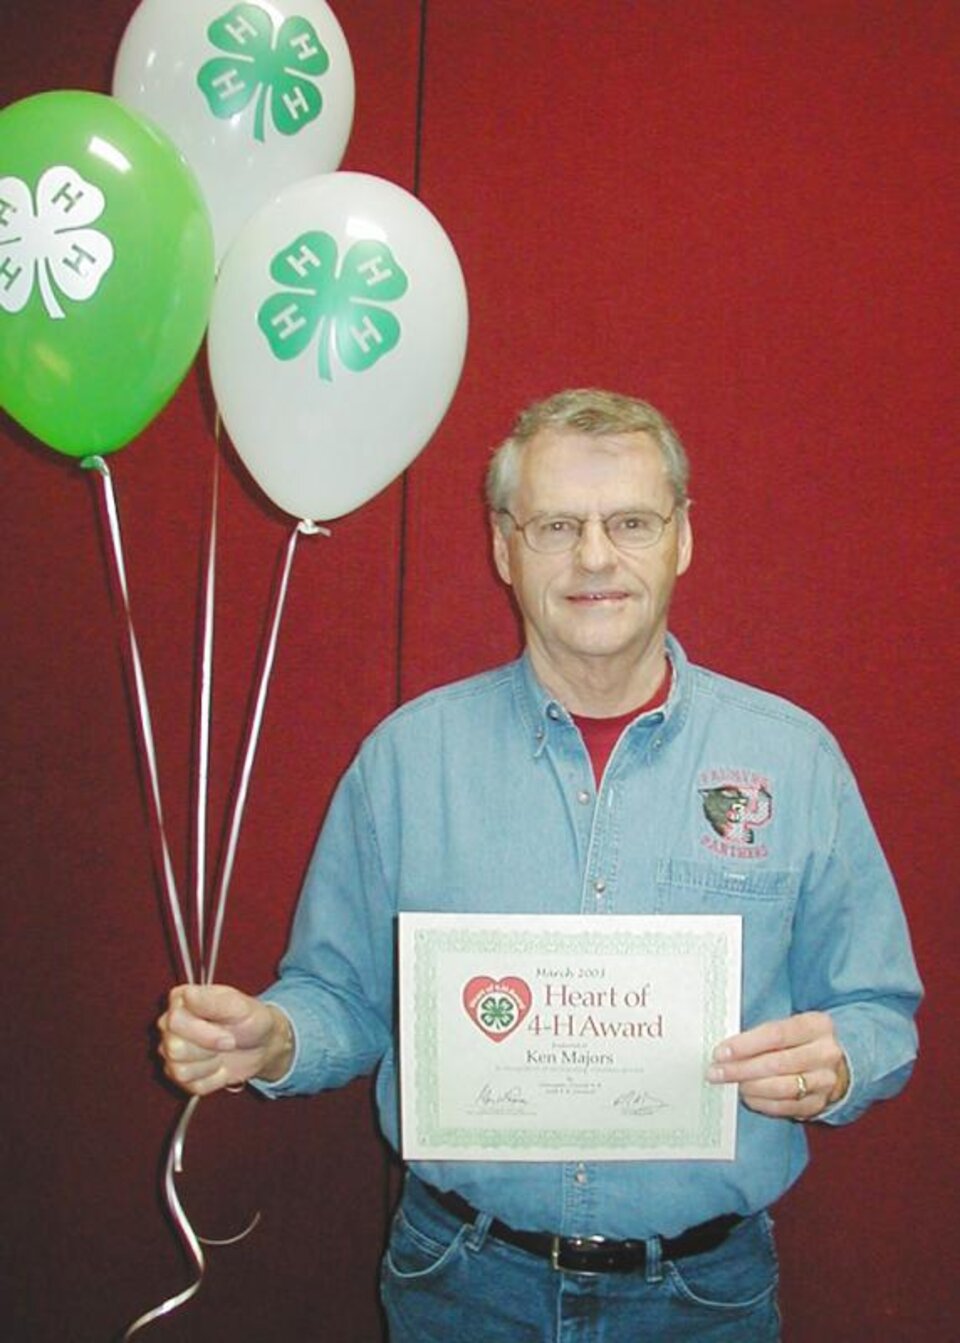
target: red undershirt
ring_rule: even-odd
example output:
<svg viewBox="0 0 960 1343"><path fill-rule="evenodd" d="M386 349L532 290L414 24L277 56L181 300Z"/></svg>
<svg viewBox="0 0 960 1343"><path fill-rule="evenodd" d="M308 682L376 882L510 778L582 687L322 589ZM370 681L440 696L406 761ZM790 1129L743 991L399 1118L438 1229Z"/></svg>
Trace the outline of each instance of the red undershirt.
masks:
<svg viewBox="0 0 960 1343"><path fill-rule="evenodd" d="M654 695L644 704L621 715L598 718L575 714L570 715L580 731L591 760L596 781L599 786L606 764L623 730L639 716L661 707L667 701L672 681L672 669L668 661L664 678Z"/></svg>

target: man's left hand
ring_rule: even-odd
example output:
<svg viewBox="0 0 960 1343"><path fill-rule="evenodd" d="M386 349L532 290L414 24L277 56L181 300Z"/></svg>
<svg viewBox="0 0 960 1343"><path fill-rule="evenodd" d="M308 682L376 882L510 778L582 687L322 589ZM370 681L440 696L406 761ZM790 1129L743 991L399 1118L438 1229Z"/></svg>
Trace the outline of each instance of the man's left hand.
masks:
<svg viewBox="0 0 960 1343"><path fill-rule="evenodd" d="M742 1102L750 1108L765 1115L803 1120L813 1118L845 1095L849 1084L849 1074L845 1057L836 1037L832 1018L824 1012L805 1012L780 1020L768 1022L727 1039L719 1044L714 1051L714 1061L707 1074L709 1082L738 1083Z"/></svg>

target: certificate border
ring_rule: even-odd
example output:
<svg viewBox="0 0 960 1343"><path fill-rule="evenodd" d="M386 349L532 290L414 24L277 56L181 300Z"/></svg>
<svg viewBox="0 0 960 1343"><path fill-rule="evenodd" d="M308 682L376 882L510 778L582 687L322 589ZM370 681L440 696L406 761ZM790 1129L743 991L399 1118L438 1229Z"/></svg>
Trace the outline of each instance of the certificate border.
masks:
<svg viewBox="0 0 960 1343"><path fill-rule="evenodd" d="M401 1060L404 1154L412 1159L480 1159L512 1156L516 1159L626 1159L636 1157L723 1159L732 1157L736 1122L723 1087L703 1086L697 1124L679 1127L554 1129L538 1127L529 1131L440 1123L440 1053L437 968L440 957L450 951L480 956L549 955L580 957L591 954L637 956L698 955L707 992L703 1025L702 1058L705 1072L716 1041L729 1031L730 985L739 985L739 918L735 916L689 916L706 927L669 929L678 916L662 915L619 916L618 921L647 925L633 930L622 927L584 928L584 916L565 916L579 926L566 932L557 927L557 916L435 915L401 915L401 944L412 951L411 975L413 979L413 1035L402 1037ZM511 918L524 919L522 930L508 927ZM413 1089L402 1079L412 1063ZM738 925L736 941L731 938L732 925ZM538 931L535 925L540 918L547 924ZM430 926L416 926L420 919L428 920ZM454 927L439 926L448 919Z"/></svg>

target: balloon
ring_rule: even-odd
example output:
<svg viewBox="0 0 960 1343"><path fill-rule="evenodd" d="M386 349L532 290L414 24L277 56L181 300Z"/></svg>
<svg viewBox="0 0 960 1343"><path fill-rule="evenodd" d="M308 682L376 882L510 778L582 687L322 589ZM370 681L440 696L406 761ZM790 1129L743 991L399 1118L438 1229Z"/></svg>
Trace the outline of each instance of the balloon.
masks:
<svg viewBox="0 0 960 1343"><path fill-rule="evenodd" d="M41 93L10 105L0 113L0 405L46 444L72 457L108 453L128 443L170 399L188 369L203 339L214 283L213 238L206 207L192 173L167 137L111 98L87 91Z"/></svg>
<svg viewBox="0 0 960 1343"><path fill-rule="evenodd" d="M442 420L461 375L467 336L467 298L462 272L453 246L436 219L419 200L395 184L365 174L335 173L307 179L285 190L247 222L225 259L216 286L207 341L211 376L223 421L243 462L268 497L287 512L305 520L329 520L351 511L380 491L414 459Z"/></svg>
<svg viewBox="0 0 960 1343"><path fill-rule="evenodd" d="M116 58L112 85L115 96L161 125L183 152L199 178L213 221L218 259L222 257L246 218L287 184L338 168L351 131L354 101L354 75L348 46L337 19L323 0L230 5L224 0L142 0L127 27Z"/></svg>

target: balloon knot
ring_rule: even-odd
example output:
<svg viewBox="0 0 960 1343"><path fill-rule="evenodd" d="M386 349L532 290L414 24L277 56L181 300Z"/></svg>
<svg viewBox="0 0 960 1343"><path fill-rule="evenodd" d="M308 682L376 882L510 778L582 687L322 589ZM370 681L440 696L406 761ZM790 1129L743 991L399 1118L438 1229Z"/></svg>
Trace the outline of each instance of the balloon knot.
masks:
<svg viewBox="0 0 960 1343"><path fill-rule="evenodd" d="M308 519L304 519L298 523L297 530L300 534L307 535L314 535L321 534L327 537L332 535L331 530L318 524L314 521Z"/></svg>
<svg viewBox="0 0 960 1343"><path fill-rule="evenodd" d="M103 476L109 476L109 469L106 463L100 455L92 455L81 460L80 465L82 469L89 470L95 470Z"/></svg>

